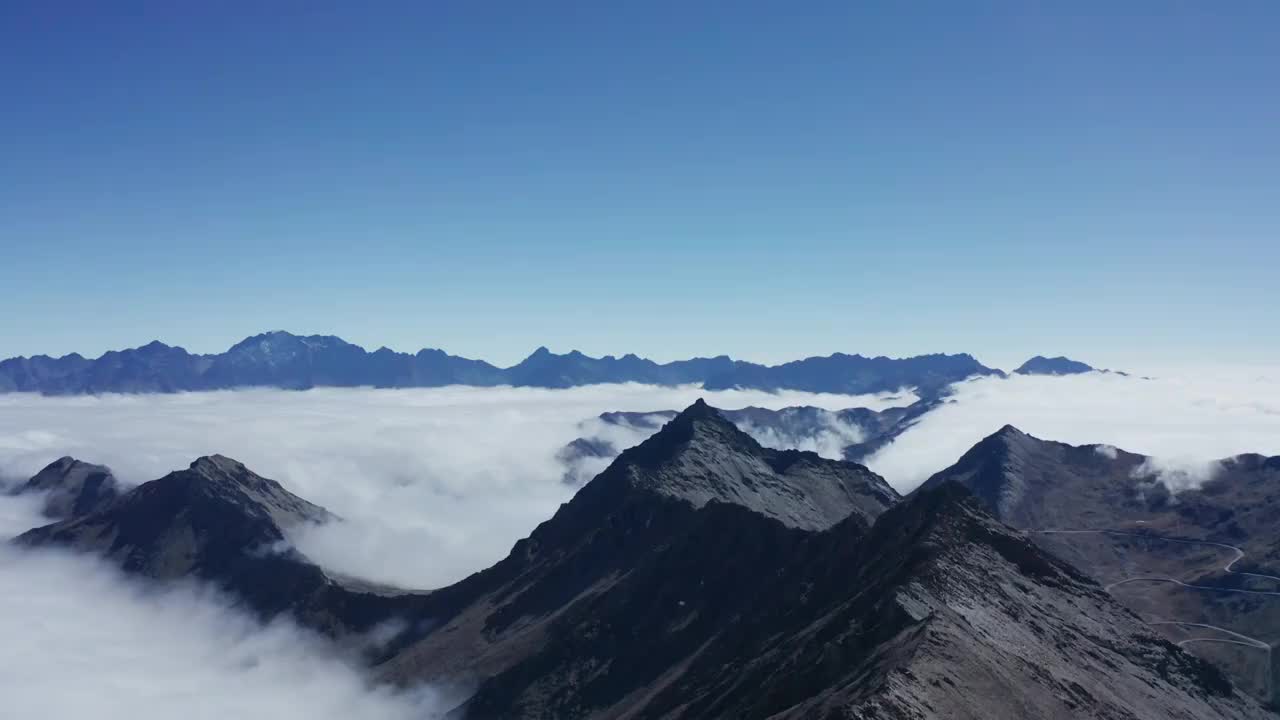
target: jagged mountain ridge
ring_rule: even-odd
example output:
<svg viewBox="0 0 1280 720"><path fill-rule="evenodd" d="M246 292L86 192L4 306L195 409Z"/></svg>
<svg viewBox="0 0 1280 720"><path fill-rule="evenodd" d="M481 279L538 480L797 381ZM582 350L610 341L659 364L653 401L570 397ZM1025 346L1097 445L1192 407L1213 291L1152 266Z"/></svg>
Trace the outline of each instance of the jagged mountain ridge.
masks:
<svg viewBox="0 0 1280 720"><path fill-rule="evenodd" d="M955 464L933 476L923 488L959 481L1003 522L1032 532L1035 542L1109 585L1116 598L1178 642L1226 669L1239 685L1280 704L1280 675L1264 647L1280 645L1280 458L1249 454L1222 459L1210 465L1211 474L1196 487L1184 487L1191 479L1177 476L1172 493L1150 458L1106 445L1075 446L1036 438L1008 425L976 445ZM1167 624L1171 621L1195 623L1202 627ZM1222 638L1244 643L1223 643Z"/></svg>
<svg viewBox="0 0 1280 720"><path fill-rule="evenodd" d="M644 444L625 452L499 564L442 592L456 603L447 622L391 656L378 668L379 676L400 681L427 679L479 683L479 690L459 713L469 718L688 717L1075 717L1085 708L1098 717L1266 717L1252 701L1235 695L1217 670L1180 652L1110 600L1099 587L983 515L950 485L904 507L897 503L873 521L858 513L823 529L803 529L743 506L716 500L693 506L713 485L704 481L661 483L672 476L652 470L686 464L678 450L691 446L681 422L710 423L705 407L685 411ZM989 645L988 633L1026 621L1031 608L1009 610L1003 605L1048 577L1071 588L1066 599L1044 588L1054 612L1038 609L1036 631ZM942 588L964 586L964 598L927 593L923 579L908 597L899 592L924 564ZM704 438L725 438L721 450L755 443L722 418ZM978 629L949 607L976 604L970 617L987 621ZM930 530L958 512L964 532ZM1056 657L1053 674L1025 671ZM1086 633L1077 624L1097 621L1123 642L1093 627ZM991 694L970 691L1002 682L1013 685ZM993 595L990 574L1009 573ZM1079 618L1080 595L1094 610ZM1064 647L1063 637L1086 639Z"/></svg>
<svg viewBox="0 0 1280 720"><path fill-rule="evenodd" d="M93 360L78 355L17 357L0 361L0 392L35 392L52 395L112 392L169 392L261 386L294 389L318 387L432 387L452 385L564 388L590 384L632 382L667 385L700 384L709 389L740 388L771 390L787 389L858 394L913 388L934 394L950 383L975 375L1001 375L1000 371L985 367L969 355L929 355L899 359L841 354L803 360L771 367L721 356L659 363L632 355L593 358L576 351L558 355L542 347L513 367L500 368L483 361L454 356L437 349L424 349L412 355L384 348L372 352L334 336L298 336L280 330L248 337L221 354L197 355L156 341L137 348L109 352Z"/></svg>
<svg viewBox="0 0 1280 720"><path fill-rule="evenodd" d="M731 505L714 503L701 508L682 533L605 592L569 605L556 617L538 651L508 671L486 681L465 708L465 717L628 717L842 718L851 717L1048 718L1265 717L1265 712L1233 694L1221 674L1149 632L1088 579L988 517L952 485L920 495L885 512L871 528L856 517L817 534L797 530Z"/></svg>
<svg viewBox="0 0 1280 720"><path fill-rule="evenodd" d="M362 618L373 623L381 612L418 620L377 659L376 676L394 680L474 683L478 690L460 711L470 718L846 717L1067 718L1268 718L1255 703L1235 693L1219 672L1154 635L1088 579L990 518L953 483L886 505L884 482L861 466L824 460L807 453L767 451L704 404L692 406L640 446L627 451L498 564L447 588L425 594L365 599ZM306 619L341 616L349 593L309 591L302 606L284 606ZM236 505L243 514L272 523L274 500L266 508ZM829 510L834 497L850 508L842 520ZM168 506L168 518L183 518L187 506Z"/></svg>

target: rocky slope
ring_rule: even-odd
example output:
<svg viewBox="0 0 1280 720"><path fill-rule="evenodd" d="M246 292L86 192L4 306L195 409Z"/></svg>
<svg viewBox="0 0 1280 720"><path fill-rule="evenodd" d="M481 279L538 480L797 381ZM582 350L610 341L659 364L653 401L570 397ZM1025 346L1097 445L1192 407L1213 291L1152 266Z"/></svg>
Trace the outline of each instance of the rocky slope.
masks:
<svg viewBox="0 0 1280 720"><path fill-rule="evenodd" d="M1186 487L1193 479L1182 474L1162 475L1149 457L1102 445L1073 446L1039 439L1008 426L977 444L954 465L925 482L925 489L956 481L969 488L994 515L1012 526L1032 530L1036 542L1107 584L1117 598L1172 639L1226 667L1239 684L1260 696L1280 702L1280 684L1269 674L1274 664L1266 647L1280 645L1280 459L1247 454L1212 463L1208 479L1198 486ZM1181 489L1171 493L1166 481ZM1196 623L1200 628L1172 623Z"/></svg>
<svg viewBox="0 0 1280 720"><path fill-rule="evenodd" d="M941 471L924 484L925 488L952 480L967 486L1000 520L1016 527L1039 530L1062 529L1126 529L1238 545L1248 554L1237 569L1260 568L1280 576L1280 459L1248 454L1219 460L1208 465L1203 483L1176 471L1163 471L1151 458L1106 445L1074 446L1036 438L1008 425L975 445L953 466ZM1170 481L1178 491L1170 492Z"/></svg>

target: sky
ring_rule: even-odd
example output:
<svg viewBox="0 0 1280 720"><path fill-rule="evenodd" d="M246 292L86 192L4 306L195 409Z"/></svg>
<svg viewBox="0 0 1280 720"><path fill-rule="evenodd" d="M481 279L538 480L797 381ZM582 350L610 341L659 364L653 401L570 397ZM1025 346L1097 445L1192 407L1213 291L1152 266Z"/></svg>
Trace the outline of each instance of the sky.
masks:
<svg viewBox="0 0 1280 720"><path fill-rule="evenodd" d="M1280 7L1273 2L877 3L531 3L401 2L51 3L16 0L0 5L0 285L9 301L0 318L0 355L105 351L158 339L199 352L218 352L245 336L271 329L335 334L374 349L436 347L506 365L540 345L595 354L635 352L660 360L721 353L768 362L838 351L896 355L968 351L990 365L1012 367L1032 354L1068 354L1098 365L1140 370L1151 364L1264 362L1280 351L1274 272L1280 253Z"/></svg>

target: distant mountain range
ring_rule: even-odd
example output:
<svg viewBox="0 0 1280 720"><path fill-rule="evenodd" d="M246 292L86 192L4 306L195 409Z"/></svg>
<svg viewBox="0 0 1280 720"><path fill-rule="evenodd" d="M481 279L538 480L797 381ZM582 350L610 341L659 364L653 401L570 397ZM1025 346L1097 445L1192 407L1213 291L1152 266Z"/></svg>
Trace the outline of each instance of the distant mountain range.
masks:
<svg viewBox="0 0 1280 720"><path fill-rule="evenodd" d="M923 396L934 396L950 384L974 376L1004 376L1003 371L985 366L968 354L933 354L899 359L838 353L769 366L719 356L659 363L632 354L594 358L575 351L559 355L541 347L515 366L501 368L484 361L451 355L439 349L424 349L413 354L393 351L384 347L372 352L334 336L298 336L280 330L248 337L221 354L200 355L156 341L137 348L108 352L93 360L75 353L57 358L41 355L0 360L0 392L32 392L55 395L113 392L150 393L265 387L302 390L317 387L351 387L404 388L454 385L565 388L593 384L631 382L665 385L697 384L709 390L739 388L771 391L784 390L854 394L883 392L912 387ZM1044 364L1037 357L1018 371L1061 373L1059 360L1070 363L1070 373L1090 366L1060 358Z"/></svg>
<svg viewBox="0 0 1280 720"><path fill-rule="evenodd" d="M1167 640L1172 631L1103 586L1041 544L1041 523L1072 525L1147 519L1161 532L1178 516L1215 539L1236 533L1222 490L1206 491L1190 513L1151 492L1141 457L1103 446L1072 448L1004 428L905 499L866 467L805 452L769 450L699 400L617 459L495 565L439 590L412 593L354 583L326 572L286 543L290 526L340 520L230 459L214 455L116 497L103 496L83 480L104 470L64 458L27 484L31 491L64 492L60 520L17 537L19 545L71 547L103 554L129 572L160 581L192 576L216 583L265 618L284 613L348 646L395 619L389 642L365 650L373 678L408 685L423 682L467 689L468 697L448 718L486 719L685 718L952 718L974 720L1109 718L1132 720L1276 718L1214 665ZM1231 472L1248 485L1248 530L1274 538L1270 493L1280 459L1241 455ZM1097 493L1099 479L1132 478L1110 495ZM1264 597L1236 593L1234 600L1259 605ZM1268 538L1245 546L1265 557ZM1123 561L1102 567L1130 570Z"/></svg>

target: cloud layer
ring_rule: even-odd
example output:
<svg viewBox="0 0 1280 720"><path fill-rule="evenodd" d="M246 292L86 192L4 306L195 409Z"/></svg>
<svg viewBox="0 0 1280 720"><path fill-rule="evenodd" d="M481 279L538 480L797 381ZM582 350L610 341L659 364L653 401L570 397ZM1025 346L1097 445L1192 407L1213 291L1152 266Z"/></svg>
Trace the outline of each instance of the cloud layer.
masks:
<svg viewBox="0 0 1280 720"><path fill-rule="evenodd" d="M554 456L565 443L583 434L579 423L604 411L681 409L701 397L720 407L812 405L832 409L863 405L880 408L912 401L910 393L895 398L736 391L709 393L693 387L669 388L624 384L562 390L458 387L404 390L327 389L298 392L272 390L155 395L48 398L31 395L0 395L0 474L26 478L61 454L110 465L125 483L141 483L187 465L195 457L216 452L230 456L347 519L293 538L302 550L327 567L348 574L413 588L438 587L493 563L572 495L573 489L560 482L565 467Z"/></svg>
<svg viewBox="0 0 1280 720"><path fill-rule="evenodd" d="M404 693L368 685L357 671L338 660L320 639L283 620L264 627L229 606L224 598L195 583L156 588L129 581L97 559L50 551L23 551L0 545L0 637L4 637L4 652L0 654L0 714L14 718L95 718L101 720L223 720L237 717L246 720L422 720L438 716L450 703L426 689ZM13 504L13 498L0 498L0 507Z"/></svg>
<svg viewBox="0 0 1280 720"><path fill-rule="evenodd" d="M862 405L881 408L911 400L733 392L725 393L625 385L566 390L452 388L398 391L347 390L226 392L182 395L49 398L21 395L0 396L0 475L22 479L64 453L113 466L125 483L152 480L202 454L224 452L347 518L346 522L295 538L303 550L331 569L412 587L439 586L495 561L571 495L554 454L601 411L681 408L700 395L717 407L812 405L833 409ZM429 717L452 704L427 690L399 694L369 685L310 634L285 621L262 627L230 607L225 599L194 582L158 589L127 580L97 560L51 552L26 553L0 546L0 634L7 648L0 656L0 688L6 711L16 717L96 716L105 720L234 717L279 720L360 717L385 720ZM1249 451L1280 455L1280 375L1257 372L1149 380L1097 374L1059 378L978 379L957 385L955 397L868 462L901 490L909 490L1007 422L1038 436L1077 444L1099 443L1154 455L1151 465L1172 485L1197 483L1211 472L1210 460ZM13 535L41 522L39 498L0 497L0 535ZM622 448L651 431L599 425ZM831 455L843 440L835 427L830 445L812 448Z"/></svg>
<svg viewBox="0 0 1280 720"><path fill-rule="evenodd" d="M1147 379L1099 373L1060 377L1028 376L974 379L955 385L954 401L934 410L892 444L868 459L867 464L901 491L909 491L933 474L953 463L976 442L1008 423L1040 438L1075 444L1103 443L1129 451L1154 456L1150 465L1173 490L1202 482L1212 474L1213 461L1246 452L1280 455L1280 372L1254 369L1201 371L1182 376Z"/></svg>
<svg viewBox="0 0 1280 720"><path fill-rule="evenodd" d="M832 409L861 405L880 408L911 401L909 394L897 398L750 392L705 393L699 389L617 385L561 390L463 387L407 390L244 391L169 395L52 398L0 394L0 474L24 478L63 453L112 466L126 483L154 479L204 453L223 452L347 519L294 538L304 552L335 571L413 588L439 587L491 564L571 496L555 453L571 439L597 431L621 448L639 442L649 431L593 424L590 419L607 410L643 411L684 407L701 395L719 407L812 405ZM894 443L867 461L902 492L953 462L977 441L1008 422L1040 437L1078 444L1102 443L1154 456L1153 464L1171 485L1184 486L1207 478L1214 459L1245 452L1280 454L1280 374L1222 372L1149 380L1096 373L1069 377L982 378L957 385L954 401L929 414ZM842 440L836 427L824 447L811 448L832 456Z"/></svg>

